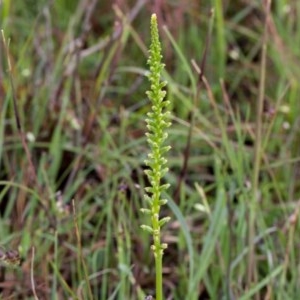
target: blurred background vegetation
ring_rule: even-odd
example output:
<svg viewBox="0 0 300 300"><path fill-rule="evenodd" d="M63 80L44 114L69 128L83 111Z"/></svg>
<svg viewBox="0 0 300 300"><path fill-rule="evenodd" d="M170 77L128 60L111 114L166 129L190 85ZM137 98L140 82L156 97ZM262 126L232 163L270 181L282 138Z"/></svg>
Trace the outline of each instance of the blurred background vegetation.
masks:
<svg viewBox="0 0 300 300"><path fill-rule="evenodd" d="M167 93L172 105L172 126L169 132L169 141L172 147L168 157L170 172L166 179L172 185L167 196L169 202L161 214L172 216L172 221L164 228L163 241L169 244L164 257L164 290L166 299L299 299L299 270L300 146L299 66L300 62L300 1L273 0L268 14L266 1L176 0L133 1L61 0L19 1L1 0L0 5L0 25L9 44L11 70L21 130L17 125L4 41L0 47L0 238L1 249L0 290L1 299L144 299L146 295L154 295L154 269L149 236L139 228L149 220L138 211L143 205L144 186L148 184L143 172L147 149L144 117L150 106L145 94L149 86L146 76L151 13L157 13L166 68L164 77L168 82ZM14 269L9 262L16 256L21 262ZM201 66L204 77L197 72L195 65ZM260 103L264 105L261 114L256 107ZM266 55L261 54L266 45Z"/></svg>

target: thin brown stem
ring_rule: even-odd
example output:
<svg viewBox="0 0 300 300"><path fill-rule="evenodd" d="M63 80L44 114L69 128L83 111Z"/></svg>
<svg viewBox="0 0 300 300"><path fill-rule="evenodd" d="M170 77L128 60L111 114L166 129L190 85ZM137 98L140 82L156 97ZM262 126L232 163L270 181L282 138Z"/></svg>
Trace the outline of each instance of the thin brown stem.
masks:
<svg viewBox="0 0 300 300"><path fill-rule="evenodd" d="M174 202L179 203L181 187L184 180L185 180L187 172L191 146L192 136L195 120L195 110L193 108L190 113L191 119L189 128L188 137L184 151L184 155L182 168L178 178L176 189L174 195ZM211 35L212 31L213 15L213 9L210 14L210 25L206 37L205 45L202 56L200 67L200 71L198 74L198 80L197 85L198 85L196 93L193 98L194 106L195 108L198 107L197 102L200 97L205 69L207 59L207 55L210 43ZM192 60L192 65L194 62Z"/></svg>

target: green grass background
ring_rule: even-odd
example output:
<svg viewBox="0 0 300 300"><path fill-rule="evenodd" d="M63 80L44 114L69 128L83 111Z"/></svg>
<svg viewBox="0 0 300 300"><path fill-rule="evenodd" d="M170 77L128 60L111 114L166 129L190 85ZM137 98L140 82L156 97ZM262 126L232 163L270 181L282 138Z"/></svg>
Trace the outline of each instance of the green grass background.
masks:
<svg viewBox="0 0 300 300"><path fill-rule="evenodd" d="M155 275L150 236L139 228L149 220L138 211L143 205L144 188L147 184L143 171L147 151L145 117L150 105L144 92L149 88L146 76L150 17L153 12L157 13L166 68L164 79L168 81L167 93L172 107L172 126L169 131L169 141L172 147L168 157L170 171L165 180L172 184L166 196L169 200L161 215L173 217L164 229L163 241L169 244L164 257L164 292L167 299L299 299L299 229L300 187L299 183L300 139L299 127L300 1L272 0L268 22L266 44L263 39L265 18L264 1L183 0L179 1L117 1L114 5L109 1L62 0L56 1L17 1L1 0L0 26L10 43L9 48L18 109L22 126L37 174L37 180L32 180L29 160L24 150L16 124L6 57L2 40L0 52L0 242L2 251L19 250L22 264L15 268L0 266L0 298L6 299L142 299L154 293ZM199 76L192 64L193 59L199 65L205 61L204 74L208 85L199 84ZM262 47L267 45L266 64L262 69ZM261 154L261 163L255 168L255 152ZM263 100L263 113L257 114L256 105ZM251 250L254 257L253 261L248 260ZM257 125L262 135L257 135ZM182 167L187 158L187 168Z"/></svg>

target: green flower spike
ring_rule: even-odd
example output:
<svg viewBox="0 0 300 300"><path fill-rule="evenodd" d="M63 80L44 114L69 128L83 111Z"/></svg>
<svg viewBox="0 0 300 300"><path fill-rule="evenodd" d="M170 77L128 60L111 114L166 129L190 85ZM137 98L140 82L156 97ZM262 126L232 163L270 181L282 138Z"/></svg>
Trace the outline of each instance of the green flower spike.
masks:
<svg viewBox="0 0 300 300"><path fill-rule="evenodd" d="M168 136L166 129L171 125L170 121L169 101L164 100L166 93L163 89L166 85L166 81L161 81L161 74L165 65L161 62L162 58L157 22L157 18L154 13L151 18L151 43L149 52L150 54L148 61L150 72L148 76L150 83L150 90L146 93L152 105L151 112L147 112L147 117L146 121L148 130L146 134L148 143L150 148L150 153L144 163L149 167L145 172L151 185L145 189L146 192L145 199L149 205L149 208L144 208L140 210L151 217L151 226L144 225L140 226L146 231L152 234L153 238L153 244L151 247L154 253L156 273L156 300L163 300L162 291L162 262L163 252L167 245L161 243L161 227L170 220L170 217L159 218L161 206L167 203L166 199L162 199L161 195L169 186L169 184L162 184L161 181L164 175L168 172L168 168L166 167L167 161L164 155L168 152L171 147L164 144Z"/></svg>

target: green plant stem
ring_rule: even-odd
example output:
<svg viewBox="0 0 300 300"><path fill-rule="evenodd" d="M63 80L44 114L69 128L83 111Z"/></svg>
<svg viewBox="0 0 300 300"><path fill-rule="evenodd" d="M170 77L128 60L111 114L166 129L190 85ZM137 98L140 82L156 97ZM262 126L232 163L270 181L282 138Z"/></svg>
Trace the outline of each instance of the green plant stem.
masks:
<svg viewBox="0 0 300 300"><path fill-rule="evenodd" d="M156 276L156 300L161 300L163 299L162 284L163 280L162 273L162 253L160 250L158 254L156 252L155 256L155 260Z"/></svg>

